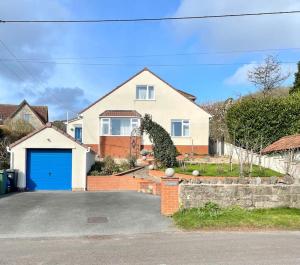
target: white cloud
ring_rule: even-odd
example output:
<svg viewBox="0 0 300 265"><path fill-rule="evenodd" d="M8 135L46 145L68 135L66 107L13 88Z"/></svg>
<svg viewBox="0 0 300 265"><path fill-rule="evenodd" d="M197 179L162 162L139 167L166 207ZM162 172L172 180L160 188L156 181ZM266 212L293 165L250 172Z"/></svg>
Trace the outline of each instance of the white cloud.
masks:
<svg viewBox="0 0 300 265"><path fill-rule="evenodd" d="M255 63L249 63L251 64L246 64L238 68L233 75L227 78L224 82L225 84L230 85L249 85L248 76L248 72L253 68L254 64Z"/></svg>
<svg viewBox="0 0 300 265"><path fill-rule="evenodd" d="M245 64L238 68L234 73L234 74L224 80L225 85L235 86L242 85L247 85L251 84L248 80L248 74L249 70L253 69L254 66L257 65L257 62L252 62L249 64ZM294 77L294 74L297 70L297 65L295 64L282 64L281 67L282 73L286 74L290 73L290 78L283 84L286 84L284 85L291 84ZM264 62L259 62L262 63Z"/></svg>
<svg viewBox="0 0 300 265"><path fill-rule="evenodd" d="M298 13L293 15L276 15L270 16L231 18L204 20L193 20L181 22L177 21L171 24L177 35L181 37L198 36L200 42L211 48L228 50L237 49L241 49L293 47L300 47L300 39L297 33L300 26L300 21ZM254 0L250 1L232 0L223 1L217 0L182 0L174 16L182 16L205 15L256 12L279 11L300 9L300 1L296 0L278 0L274 1L266 0Z"/></svg>

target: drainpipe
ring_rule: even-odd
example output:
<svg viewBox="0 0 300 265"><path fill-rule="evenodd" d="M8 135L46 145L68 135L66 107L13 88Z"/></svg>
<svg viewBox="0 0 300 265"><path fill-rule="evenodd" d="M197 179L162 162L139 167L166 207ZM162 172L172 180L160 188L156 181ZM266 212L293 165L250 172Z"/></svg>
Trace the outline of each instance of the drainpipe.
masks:
<svg viewBox="0 0 300 265"><path fill-rule="evenodd" d="M88 171L87 173L86 171L85 176L86 174L85 179L85 191L87 191L87 183L88 177L87 179L88 176L87 175ZM89 146L86 150L86 153L88 153L92 150L91 149ZM87 157L85 160L85 166L87 170Z"/></svg>
<svg viewBox="0 0 300 265"><path fill-rule="evenodd" d="M9 147L8 145L6 148L6 149L9 154L10 152L10 169L13 169L14 168L14 164L13 166L14 162L13 164L14 160L13 157L13 153Z"/></svg>

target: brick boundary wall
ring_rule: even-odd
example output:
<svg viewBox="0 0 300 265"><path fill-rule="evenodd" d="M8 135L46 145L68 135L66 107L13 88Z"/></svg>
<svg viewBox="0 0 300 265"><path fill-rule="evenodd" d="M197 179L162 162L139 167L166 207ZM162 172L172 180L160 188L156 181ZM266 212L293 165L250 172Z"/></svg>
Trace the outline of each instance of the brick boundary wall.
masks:
<svg viewBox="0 0 300 265"><path fill-rule="evenodd" d="M138 189L138 185L139 179L134 178L131 176L116 176L112 175L114 176L88 176L87 179L87 190L90 191L117 191L121 190L128 191L137 191Z"/></svg>
<svg viewBox="0 0 300 265"><path fill-rule="evenodd" d="M179 210L179 178L173 177L163 177L161 180L161 214L163 215L170 216L172 215Z"/></svg>
<svg viewBox="0 0 300 265"><path fill-rule="evenodd" d="M148 179L135 178L131 176L87 176L87 191L134 191L152 194L157 195L161 197L161 214L164 215L169 216L176 212L179 208L179 194L178 190L179 186L179 178L172 177L171 179L166 177L162 178L160 183L158 183Z"/></svg>
<svg viewBox="0 0 300 265"><path fill-rule="evenodd" d="M87 191L135 191L139 192L150 193L154 195L160 195L161 191L160 184L150 180L139 178L135 178L132 176L111 176L87 176Z"/></svg>

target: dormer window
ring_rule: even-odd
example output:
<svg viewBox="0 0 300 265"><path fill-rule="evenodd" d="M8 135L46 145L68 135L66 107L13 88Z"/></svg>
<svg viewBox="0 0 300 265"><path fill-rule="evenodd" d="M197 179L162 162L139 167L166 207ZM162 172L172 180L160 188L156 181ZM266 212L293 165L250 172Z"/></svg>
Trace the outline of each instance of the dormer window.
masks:
<svg viewBox="0 0 300 265"><path fill-rule="evenodd" d="M154 90L154 86L150 85L139 85L137 86L136 87L136 99L139 100L153 100L155 99Z"/></svg>

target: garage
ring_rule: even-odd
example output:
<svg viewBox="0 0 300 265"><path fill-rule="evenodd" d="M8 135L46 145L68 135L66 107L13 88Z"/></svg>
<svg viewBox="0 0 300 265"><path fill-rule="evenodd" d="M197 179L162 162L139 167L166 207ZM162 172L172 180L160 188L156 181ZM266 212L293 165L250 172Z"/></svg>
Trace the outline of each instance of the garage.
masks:
<svg viewBox="0 0 300 265"><path fill-rule="evenodd" d="M26 186L27 190L72 190L72 149L27 149L27 159Z"/></svg>
<svg viewBox="0 0 300 265"><path fill-rule="evenodd" d="M11 168L18 170L18 187L29 191L50 190L68 190L79 191L86 190L86 175L95 161L95 153L87 146L78 142L73 138L50 123L9 146L11 157Z"/></svg>

